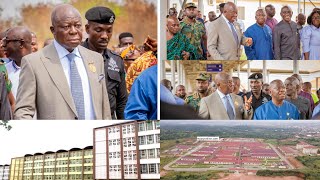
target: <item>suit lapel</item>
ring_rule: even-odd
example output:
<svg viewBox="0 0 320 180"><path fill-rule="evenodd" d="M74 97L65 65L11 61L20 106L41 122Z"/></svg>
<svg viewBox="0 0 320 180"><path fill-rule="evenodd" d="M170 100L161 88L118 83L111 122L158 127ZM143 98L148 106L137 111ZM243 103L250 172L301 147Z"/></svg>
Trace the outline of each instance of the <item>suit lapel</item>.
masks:
<svg viewBox="0 0 320 180"><path fill-rule="evenodd" d="M234 42L235 46L236 44L236 42L234 38L233 34L230 29L230 27L224 19L225 18L221 17L221 23L223 27L223 29L226 29L226 34L225 34L226 36L229 40L229 42ZM239 40L239 35L238 38Z"/></svg>
<svg viewBox="0 0 320 180"><path fill-rule="evenodd" d="M97 73L98 73L97 69L102 67L96 67L99 65L94 61L93 57L89 57L87 53L86 54L86 49L83 48L85 47L79 46L78 45L79 51L79 52L83 60L84 65L86 70L89 82L90 90L92 99L92 103L94 108L95 116L96 116L101 113L98 113L97 110L97 104L95 104L95 102L99 102L99 98L97 90L96 86L97 87L99 87L97 83L98 83L98 77ZM96 118L98 118L97 116Z"/></svg>
<svg viewBox="0 0 320 180"><path fill-rule="evenodd" d="M59 58L56 50L53 43L47 46L49 47L43 49L43 53L45 57L46 58L41 59L49 75L59 91L69 106L76 115L77 113L68 83Z"/></svg>
<svg viewBox="0 0 320 180"><path fill-rule="evenodd" d="M217 91L216 91L214 95L216 97L214 98L218 100L213 102L215 105L215 102L217 102L216 106L218 110L216 113L222 114L224 120L225 119L229 119L229 117L222 101L222 100L219 95ZM215 107L214 105L213 107Z"/></svg>

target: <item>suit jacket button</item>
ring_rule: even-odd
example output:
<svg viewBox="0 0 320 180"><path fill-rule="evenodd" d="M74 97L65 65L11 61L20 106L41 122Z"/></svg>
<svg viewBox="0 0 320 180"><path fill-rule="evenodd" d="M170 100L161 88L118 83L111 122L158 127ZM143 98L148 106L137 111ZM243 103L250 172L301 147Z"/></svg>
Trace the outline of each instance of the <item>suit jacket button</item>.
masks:
<svg viewBox="0 0 320 180"><path fill-rule="evenodd" d="M78 117L75 117L75 120L78 120Z"/></svg>

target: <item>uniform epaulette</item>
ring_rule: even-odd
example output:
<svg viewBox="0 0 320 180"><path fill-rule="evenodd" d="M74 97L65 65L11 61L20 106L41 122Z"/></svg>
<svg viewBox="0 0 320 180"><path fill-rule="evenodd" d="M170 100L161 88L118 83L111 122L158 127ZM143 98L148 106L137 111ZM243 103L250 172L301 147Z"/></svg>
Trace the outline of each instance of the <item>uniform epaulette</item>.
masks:
<svg viewBox="0 0 320 180"><path fill-rule="evenodd" d="M110 53L119 57L122 58L120 55L113 51L109 49L108 49Z"/></svg>

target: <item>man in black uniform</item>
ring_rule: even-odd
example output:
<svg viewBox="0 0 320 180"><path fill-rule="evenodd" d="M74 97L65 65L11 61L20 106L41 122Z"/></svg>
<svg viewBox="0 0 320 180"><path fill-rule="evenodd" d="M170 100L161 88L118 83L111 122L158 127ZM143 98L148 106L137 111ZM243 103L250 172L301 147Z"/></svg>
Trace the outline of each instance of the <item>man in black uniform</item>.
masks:
<svg viewBox="0 0 320 180"><path fill-rule="evenodd" d="M254 112L258 107L267 102L271 100L271 96L266 94L262 92L263 78L262 74L260 73L255 73L251 75L248 77L249 80L251 91L247 93L243 96L244 100L244 102L246 101L250 103Z"/></svg>
<svg viewBox="0 0 320 180"><path fill-rule="evenodd" d="M111 38L113 30L113 24L115 20L115 16L114 12L110 9L106 7L93 7L86 12L85 16L88 21L85 27L88 37L82 45L87 48L96 52L101 53L104 58L106 81L112 118L115 119L124 119L124 111L126 104L128 96L126 88L125 77L124 63L122 58L107 48L109 42Z"/></svg>

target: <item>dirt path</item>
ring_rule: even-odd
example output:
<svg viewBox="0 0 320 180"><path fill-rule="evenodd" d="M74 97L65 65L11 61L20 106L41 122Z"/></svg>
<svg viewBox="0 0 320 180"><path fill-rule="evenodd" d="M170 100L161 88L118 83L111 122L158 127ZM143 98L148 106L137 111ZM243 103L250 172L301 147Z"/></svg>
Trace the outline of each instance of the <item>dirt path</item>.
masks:
<svg viewBox="0 0 320 180"><path fill-rule="evenodd" d="M289 157L287 158L290 163L296 168L299 169L304 167L302 163L293 157Z"/></svg>

